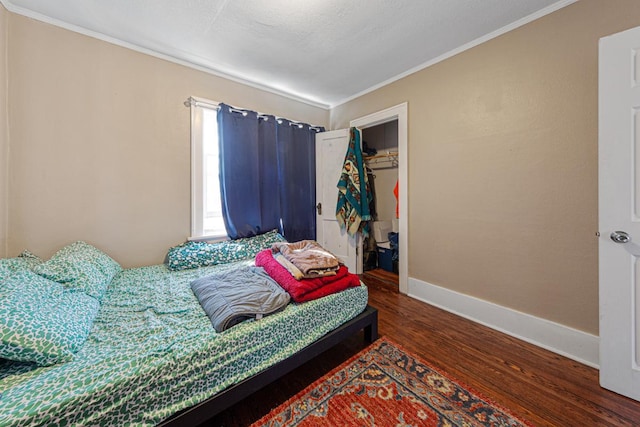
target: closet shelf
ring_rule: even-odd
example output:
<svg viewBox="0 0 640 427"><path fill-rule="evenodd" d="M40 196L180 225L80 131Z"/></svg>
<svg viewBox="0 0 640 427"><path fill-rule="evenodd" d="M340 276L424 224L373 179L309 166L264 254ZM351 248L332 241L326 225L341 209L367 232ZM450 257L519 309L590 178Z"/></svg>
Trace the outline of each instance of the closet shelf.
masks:
<svg viewBox="0 0 640 427"><path fill-rule="evenodd" d="M371 156L364 156L364 160L367 165L372 169L378 170L387 169L394 169L398 167L398 152L389 151L386 153L373 155ZM388 165L385 167L381 167L376 165Z"/></svg>
<svg viewBox="0 0 640 427"><path fill-rule="evenodd" d="M398 157L398 152L389 152L382 154L378 154L370 156L364 156L364 160L366 161L380 159L390 160Z"/></svg>

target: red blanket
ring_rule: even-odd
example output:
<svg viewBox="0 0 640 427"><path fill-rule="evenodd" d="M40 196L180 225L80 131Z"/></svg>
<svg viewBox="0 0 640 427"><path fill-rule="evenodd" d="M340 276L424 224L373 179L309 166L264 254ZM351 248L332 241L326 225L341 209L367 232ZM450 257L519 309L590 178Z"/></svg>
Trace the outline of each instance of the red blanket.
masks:
<svg viewBox="0 0 640 427"><path fill-rule="evenodd" d="M274 259L271 249L265 249L257 254L255 261L256 266L262 267L280 286L289 293L295 302L301 302L308 301L335 293L351 287L360 286L360 281L358 276L349 272L345 266L341 265L336 275L309 279L304 279L298 280L293 277L290 272Z"/></svg>

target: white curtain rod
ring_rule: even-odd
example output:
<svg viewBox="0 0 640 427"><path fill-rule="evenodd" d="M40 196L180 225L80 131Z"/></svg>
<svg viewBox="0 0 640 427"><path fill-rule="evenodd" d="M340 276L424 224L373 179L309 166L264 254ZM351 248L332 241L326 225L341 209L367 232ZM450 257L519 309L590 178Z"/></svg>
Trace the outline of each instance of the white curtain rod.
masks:
<svg viewBox="0 0 640 427"><path fill-rule="evenodd" d="M187 99L184 103L185 107L189 107L194 106L216 110L219 108L220 103L213 101L207 100L203 98L198 98L192 96Z"/></svg>
<svg viewBox="0 0 640 427"><path fill-rule="evenodd" d="M215 110L219 110L220 103L202 98L195 97L191 96L186 100L184 102L185 107L189 107L193 106ZM290 126L297 126L301 128L305 123L292 120L275 116L276 120L288 120ZM247 111L251 111L253 110L230 106L233 111L242 112ZM310 129L319 130L321 129L321 126L313 125L309 125ZM264 117L271 116L268 114L257 112L258 117Z"/></svg>

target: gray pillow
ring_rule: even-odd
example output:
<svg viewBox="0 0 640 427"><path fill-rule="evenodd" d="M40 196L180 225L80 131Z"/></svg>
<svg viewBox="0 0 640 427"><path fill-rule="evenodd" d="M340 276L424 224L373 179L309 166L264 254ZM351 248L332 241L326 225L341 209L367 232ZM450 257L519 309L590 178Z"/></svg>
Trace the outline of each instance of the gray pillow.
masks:
<svg viewBox="0 0 640 427"><path fill-rule="evenodd" d="M204 277L191 282L191 287L193 291L217 332L221 332L245 320L253 318L257 319L276 312L282 309L288 304L290 297L261 267L247 266L239 269L229 270Z"/></svg>

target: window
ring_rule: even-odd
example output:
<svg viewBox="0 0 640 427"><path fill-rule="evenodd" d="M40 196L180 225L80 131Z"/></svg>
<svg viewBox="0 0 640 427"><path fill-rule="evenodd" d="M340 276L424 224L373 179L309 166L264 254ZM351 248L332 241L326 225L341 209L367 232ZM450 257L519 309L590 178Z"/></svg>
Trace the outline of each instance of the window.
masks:
<svg viewBox="0 0 640 427"><path fill-rule="evenodd" d="M227 238L227 235L223 219L220 193L219 172L218 130L217 121L217 103L194 98L190 98L187 102L191 109L191 185L192 189L191 206L192 213L191 224L191 239Z"/></svg>

